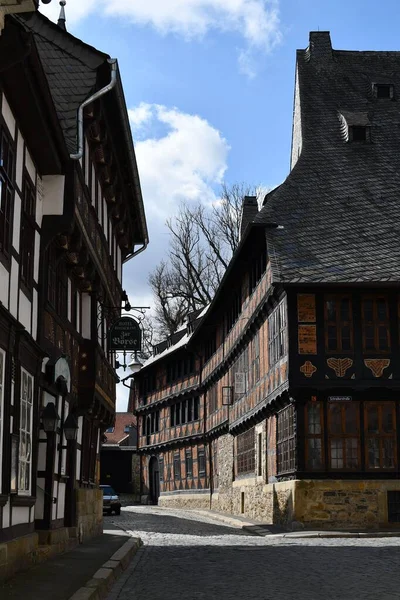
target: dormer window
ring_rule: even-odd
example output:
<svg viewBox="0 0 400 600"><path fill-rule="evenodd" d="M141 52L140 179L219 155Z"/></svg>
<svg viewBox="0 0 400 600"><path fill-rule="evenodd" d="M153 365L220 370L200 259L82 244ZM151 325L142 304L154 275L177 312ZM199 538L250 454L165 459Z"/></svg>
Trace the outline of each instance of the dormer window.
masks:
<svg viewBox="0 0 400 600"><path fill-rule="evenodd" d="M394 87L392 84L384 83L375 83L373 86L374 94L377 99L392 99L394 96Z"/></svg>
<svg viewBox="0 0 400 600"><path fill-rule="evenodd" d="M365 126L351 126L349 129L349 141L356 142L366 142L367 140L367 127Z"/></svg>

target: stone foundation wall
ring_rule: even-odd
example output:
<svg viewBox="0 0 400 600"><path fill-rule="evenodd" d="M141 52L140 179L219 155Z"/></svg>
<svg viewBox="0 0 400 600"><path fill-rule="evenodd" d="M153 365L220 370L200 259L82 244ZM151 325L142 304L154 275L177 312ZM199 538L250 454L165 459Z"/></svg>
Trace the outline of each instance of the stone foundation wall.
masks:
<svg viewBox="0 0 400 600"><path fill-rule="evenodd" d="M205 492L200 494L192 493L189 494L181 493L161 495L158 501L158 505L168 508L195 509L210 509L210 494Z"/></svg>
<svg viewBox="0 0 400 600"><path fill-rule="evenodd" d="M17 572L26 569L33 565L37 562L38 548L39 538L37 533L34 533L16 538L6 543L0 544L0 582L12 577Z"/></svg>
<svg viewBox="0 0 400 600"><path fill-rule="evenodd" d="M103 527L103 495L101 490L97 488L78 488L76 491L77 528L79 540L81 543L93 537L102 533Z"/></svg>
<svg viewBox="0 0 400 600"><path fill-rule="evenodd" d="M355 528L360 529L376 529L380 527L396 527L395 523L388 523L387 496L387 491L400 491L400 481L358 481L328 480L319 481L305 480L296 482L295 518L307 527L326 529Z"/></svg>

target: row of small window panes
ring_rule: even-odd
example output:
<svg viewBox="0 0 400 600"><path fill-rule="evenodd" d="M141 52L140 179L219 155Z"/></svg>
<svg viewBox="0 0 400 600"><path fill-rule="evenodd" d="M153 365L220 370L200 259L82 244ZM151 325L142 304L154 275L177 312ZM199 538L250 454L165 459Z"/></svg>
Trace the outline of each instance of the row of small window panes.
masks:
<svg viewBox="0 0 400 600"><path fill-rule="evenodd" d="M328 440L330 461L329 465L331 469L359 469L361 465L360 448L360 402L337 402L328 404ZM366 469L394 469L396 462L396 440L395 407L393 402L372 403L366 402L364 406L365 419L365 437L364 435L366 465ZM324 464L322 427L323 409L322 402L307 404L307 468L314 470L322 469Z"/></svg>
<svg viewBox="0 0 400 600"><path fill-rule="evenodd" d="M157 410L147 415L142 415L142 435L147 436L151 435L159 431L160 410Z"/></svg>
<svg viewBox="0 0 400 600"><path fill-rule="evenodd" d="M242 292L240 288L234 291L232 295L233 297L231 301L230 306L227 311L225 318L226 328L226 333L228 333L239 316L241 311L242 303Z"/></svg>
<svg viewBox="0 0 400 600"><path fill-rule="evenodd" d="M326 298L325 305L326 335L326 350L334 352L337 351L351 351L353 348L353 325L352 321L353 317L352 304L350 297L332 297ZM364 351L380 351L384 352L390 350L389 313L388 303L387 299L383 297L371 298L362 298L362 312L363 346Z"/></svg>
<svg viewBox="0 0 400 600"><path fill-rule="evenodd" d="M295 439L296 438L292 437L281 442L277 443L277 463L278 473L284 473L293 471L295 468L296 459L295 444Z"/></svg>
<svg viewBox="0 0 400 600"><path fill-rule="evenodd" d="M200 397L193 397L184 400L172 405L170 408L170 425L171 427L199 420Z"/></svg>
<svg viewBox="0 0 400 600"><path fill-rule="evenodd" d="M255 430L254 427L236 437L236 470L237 474L253 473L255 469Z"/></svg>
<svg viewBox="0 0 400 600"><path fill-rule="evenodd" d="M294 405L289 405L278 413L277 420L277 440L278 442L286 440L290 437L294 435L294 424L295 414Z"/></svg>
<svg viewBox="0 0 400 600"><path fill-rule="evenodd" d="M281 301L281 302L268 318L268 328L269 350L269 357L270 367L280 360L286 353L286 308L285 301Z"/></svg>
<svg viewBox="0 0 400 600"><path fill-rule="evenodd" d="M166 380L168 384L176 380L189 375L193 373L195 369L195 359L193 354L189 354L180 360L171 361L167 365L167 373Z"/></svg>
<svg viewBox="0 0 400 600"><path fill-rule="evenodd" d="M185 471L186 477L193 477L193 456L191 450L185 450ZM198 473L199 476L204 476L205 472L205 453L204 449L198 449L197 453ZM174 476L174 480L180 480L182 475L181 474L181 457L180 453L176 453L173 458Z"/></svg>
<svg viewBox="0 0 400 600"><path fill-rule="evenodd" d="M267 261L267 255L264 249L259 255L252 260L250 269L249 280L249 293L250 295L261 279L266 269Z"/></svg>
<svg viewBox="0 0 400 600"><path fill-rule="evenodd" d="M231 385L234 387L235 399L236 400L243 395L247 391L248 387L249 360L249 347L247 346L243 351L235 362L231 370ZM236 375L240 375L244 379L244 383L241 389L238 386L239 381Z"/></svg>

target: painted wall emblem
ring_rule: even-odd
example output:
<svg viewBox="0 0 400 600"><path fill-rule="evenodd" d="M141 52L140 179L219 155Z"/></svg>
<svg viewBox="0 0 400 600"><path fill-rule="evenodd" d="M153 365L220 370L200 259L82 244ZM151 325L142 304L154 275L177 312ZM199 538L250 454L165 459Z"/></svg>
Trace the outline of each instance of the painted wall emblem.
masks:
<svg viewBox="0 0 400 600"><path fill-rule="evenodd" d="M347 358L330 358L326 360L328 366L335 371L336 376L340 378L345 376L346 372L353 364L353 359Z"/></svg>
<svg viewBox="0 0 400 600"><path fill-rule="evenodd" d="M373 374L373 376L377 378L381 377L384 370L386 368L390 365L390 359L364 359L364 363L366 367L370 369Z"/></svg>
<svg viewBox="0 0 400 600"><path fill-rule="evenodd" d="M300 371L307 377L310 378L317 370L317 368L310 362L312 361L305 361L305 363L300 367Z"/></svg>

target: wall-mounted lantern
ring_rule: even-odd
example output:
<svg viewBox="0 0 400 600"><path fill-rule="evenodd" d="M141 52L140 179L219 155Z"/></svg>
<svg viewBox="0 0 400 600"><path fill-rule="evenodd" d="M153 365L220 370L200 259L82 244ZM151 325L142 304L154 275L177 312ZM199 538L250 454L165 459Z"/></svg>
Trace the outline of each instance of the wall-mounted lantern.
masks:
<svg viewBox="0 0 400 600"><path fill-rule="evenodd" d="M58 414L54 402L49 402L43 410L42 415L42 420L43 428L46 433L52 433L56 432L58 424L60 418Z"/></svg>

